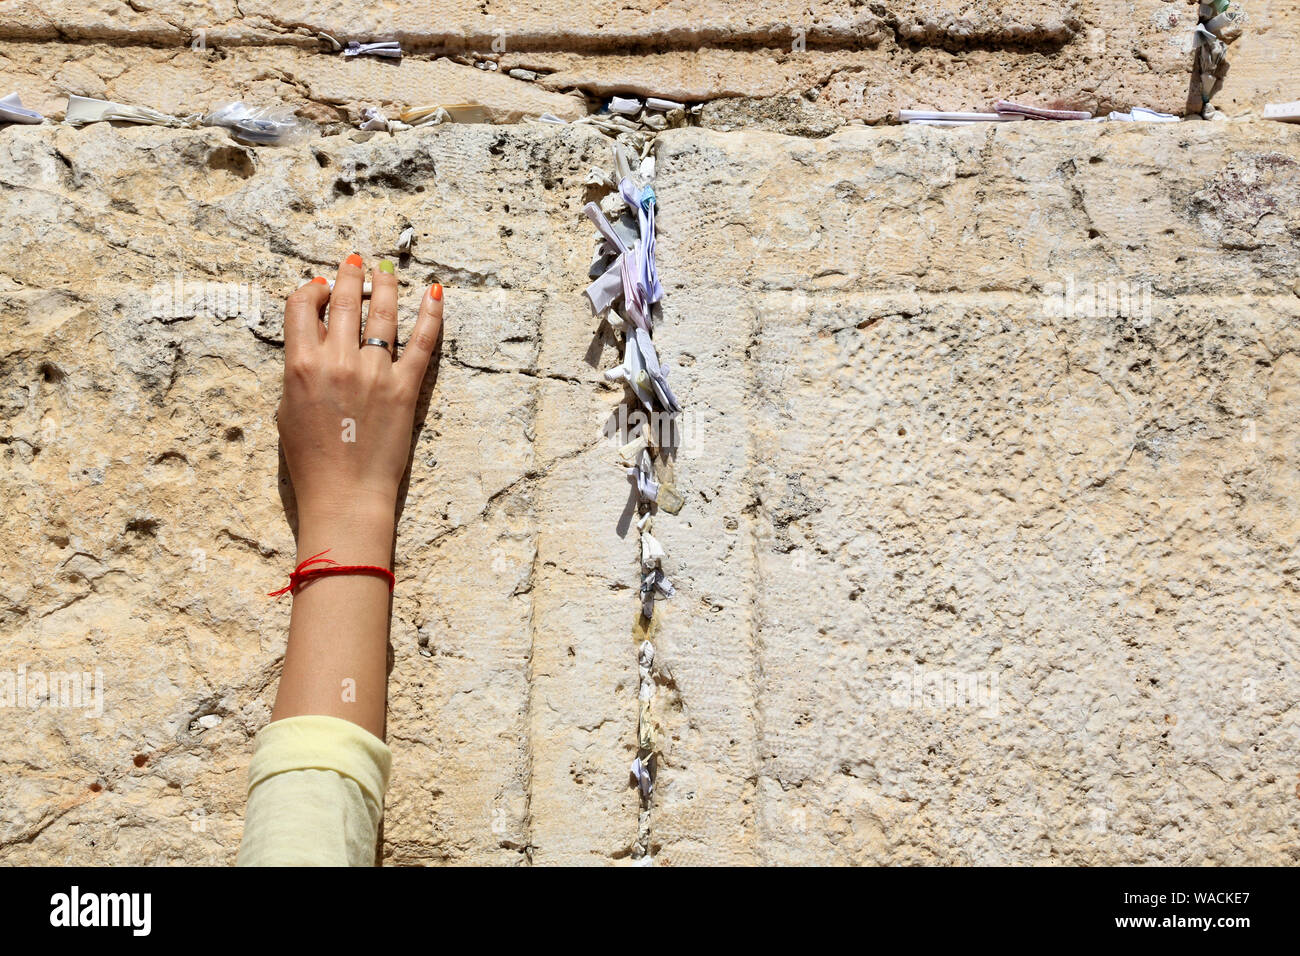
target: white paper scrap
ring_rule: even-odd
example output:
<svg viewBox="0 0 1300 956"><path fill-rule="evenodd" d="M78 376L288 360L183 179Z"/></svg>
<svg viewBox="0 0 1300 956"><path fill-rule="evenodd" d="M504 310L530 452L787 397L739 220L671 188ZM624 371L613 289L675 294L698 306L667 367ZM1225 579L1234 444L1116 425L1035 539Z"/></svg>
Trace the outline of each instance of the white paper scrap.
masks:
<svg viewBox="0 0 1300 956"><path fill-rule="evenodd" d="M28 124L41 124L45 118L40 113L23 107L19 94L16 92L0 99L0 122Z"/></svg>
<svg viewBox="0 0 1300 956"><path fill-rule="evenodd" d="M1300 101L1286 103L1270 103L1265 105L1263 116L1267 119L1286 122L1300 122Z"/></svg>

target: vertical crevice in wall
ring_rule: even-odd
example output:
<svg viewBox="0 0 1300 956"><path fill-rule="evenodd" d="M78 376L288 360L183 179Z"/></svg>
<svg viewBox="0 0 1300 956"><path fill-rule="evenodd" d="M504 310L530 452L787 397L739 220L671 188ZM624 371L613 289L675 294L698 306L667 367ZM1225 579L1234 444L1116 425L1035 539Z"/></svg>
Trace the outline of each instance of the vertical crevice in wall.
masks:
<svg viewBox="0 0 1300 956"><path fill-rule="evenodd" d="M750 689L754 719L754 753L756 761L752 780L753 794L753 850L758 862L763 863L763 797L762 782L770 760L765 734L762 610L763 585L762 564L762 482L759 469L760 455L758 424L747 408L744 412L746 443L746 481L748 485L749 500L744 512L747 523L753 573L753 581L748 612L749 644L751 654ZM744 376L747 394L760 394L758 369L762 361L762 332L764 309L760 307L754 310L748 345L745 350Z"/></svg>
<svg viewBox="0 0 1300 956"><path fill-rule="evenodd" d="M660 359L652 337L664 293L655 266L655 131L686 124L688 112L683 104L651 98L644 103L636 99L615 97L606 117L592 117L592 125L613 138L613 174L592 168L587 185L604 190L599 199L585 204L583 211L599 232L589 275L592 281L584 293L594 316L607 324L620 344L623 362L605 373L606 381L621 383L626 391L608 437L617 438L617 462L625 468L634 507L628 529L636 534L640 608L632 628L638 673L636 689L636 754L630 766L630 778L639 795L637 829L629 856L641 864L651 863L651 811L659 754L654 708L656 651L652 641L656 601L673 596L674 589L665 572L666 553L652 531L659 513L675 514L683 504L671 485L671 461L678 445L677 417L683 409L667 380L667 367Z"/></svg>
<svg viewBox="0 0 1300 956"><path fill-rule="evenodd" d="M522 769L525 799L523 823L525 838L524 853L525 861L531 865L535 846L533 808L534 778L534 753L533 716L535 701L535 658L537 647L537 601L538 589L532 586L538 579L540 552L540 534L534 530L532 561L529 576L529 595L530 607L528 623L528 657L525 668L526 690L524 708L525 722L524 726L525 758Z"/></svg>

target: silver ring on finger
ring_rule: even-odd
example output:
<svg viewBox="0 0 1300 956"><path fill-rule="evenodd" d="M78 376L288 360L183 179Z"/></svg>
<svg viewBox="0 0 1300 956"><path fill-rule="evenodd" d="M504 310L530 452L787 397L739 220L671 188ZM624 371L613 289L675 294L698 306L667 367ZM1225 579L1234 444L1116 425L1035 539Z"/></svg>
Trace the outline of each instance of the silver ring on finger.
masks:
<svg viewBox="0 0 1300 956"><path fill-rule="evenodd" d="M391 355L393 351L391 343L382 339L376 338L365 338L361 347L372 346L376 346L381 347Z"/></svg>

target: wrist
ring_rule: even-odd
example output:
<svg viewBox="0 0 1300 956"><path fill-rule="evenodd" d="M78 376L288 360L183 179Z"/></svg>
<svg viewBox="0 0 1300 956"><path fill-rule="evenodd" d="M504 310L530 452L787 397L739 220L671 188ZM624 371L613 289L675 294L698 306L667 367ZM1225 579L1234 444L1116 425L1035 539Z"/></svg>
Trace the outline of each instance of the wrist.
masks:
<svg viewBox="0 0 1300 956"><path fill-rule="evenodd" d="M347 524L362 523L392 523L395 518L397 498L396 492L355 491L333 495L319 495L298 500L298 512L300 524L341 523Z"/></svg>
<svg viewBox="0 0 1300 956"><path fill-rule="evenodd" d="M315 503L310 507L299 508L298 559L330 548L330 557L343 563L365 563L389 566L394 537L396 501L386 503L377 501L356 500L344 503Z"/></svg>

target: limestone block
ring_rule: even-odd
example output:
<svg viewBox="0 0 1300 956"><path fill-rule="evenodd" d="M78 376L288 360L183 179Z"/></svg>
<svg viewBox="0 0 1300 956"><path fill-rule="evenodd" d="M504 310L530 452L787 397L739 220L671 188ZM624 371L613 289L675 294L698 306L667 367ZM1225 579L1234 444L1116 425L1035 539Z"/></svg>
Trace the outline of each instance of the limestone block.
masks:
<svg viewBox="0 0 1300 956"><path fill-rule="evenodd" d="M107 44L28 43L5 43L0 58L12 87L29 106L52 118L62 118L69 92L146 106L180 117L207 112L236 99L255 107L284 107L315 123L357 125L364 107L380 107L392 119L405 107L474 102L483 105L487 123L511 123L548 113L570 121L588 112L584 100L442 58L408 58L399 65L370 57L346 58L279 45L234 47L228 50L122 48Z"/></svg>
<svg viewBox="0 0 1300 956"><path fill-rule="evenodd" d="M21 87L44 100L67 87L93 90L110 79L102 66L119 62L121 90L151 97L263 95L305 107L316 120L355 119L363 105L471 99L484 102L495 123L548 111L567 118L583 104L545 95L579 90L597 96L634 92L689 99L796 97L812 93L838 121L885 122L901 108L986 109L1001 96L1104 112L1141 105L1181 114L1188 106L1196 4L1159 0L1053 3L1031 0L1002 5L904 0L865 8L844 0L807 4L784 0L742 4L680 0L642 12L609 2L576 5L539 0L513 6L508 16L469 2L405 3L392 9L351 3L318 4L301 0L128 4L104 0L92 5L16 3L0 30L0 40L58 42L54 56L21 44L4 54ZM322 31L340 39L399 38L410 53L400 64L364 58L351 62L325 52ZM84 45L102 46L99 64L65 49ZM536 84L510 78L510 68L540 73ZM472 57L490 57L497 71L472 70ZM81 69L66 69L67 60L83 61ZM456 53L463 64L437 58ZM1285 24L1271 32L1285 40Z"/></svg>
<svg viewBox="0 0 1300 956"><path fill-rule="evenodd" d="M29 569L3 578L7 670L102 672L104 713L57 707L5 710L3 760L20 779L0 841L8 858L56 862L229 863L238 845L251 736L269 719L290 606L265 597L293 565L293 497L279 454L274 416L281 366L280 310L285 293L357 249L369 260L392 254L402 222L419 235L410 259L400 259L404 330L427 283L446 284L449 316L438 381L422 414L398 545L400 579L393 612L389 731L396 765L383 856L394 862L516 862L586 840L604 860L631 841L622 755L610 742L635 739L616 690L618 675L635 668L625 628L561 627L535 638L535 576L552 572L562 581L556 615L577 604L564 591L592 582L567 544L558 570L538 564L539 496L563 472L578 490L546 505L558 519L582 497L581 519L602 532L585 547L611 582L633 568L633 555L618 556L616 522L626 484L617 469L593 460L608 400L581 348L548 353L545 374L536 360L548 327L593 327L580 296L590 243L579 209L586 169L607 161L607 141L589 128L436 127L358 143L336 136L296 149L246 150L217 130L183 131L95 124L87 128L10 127L0 139L0 192L12 265L0 280L3 350L4 566ZM596 818L543 834L528 810L533 781L568 780L571 725L556 724L555 768L532 753L530 732L548 691L531 660L550 652L563 656L573 687L606 686L607 710L583 785L612 795L603 837ZM634 605L627 593L601 586L624 624ZM614 492L593 512L587 483L606 477Z"/></svg>
<svg viewBox="0 0 1300 956"><path fill-rule="evenodd" d="M656 859L669 862L892 863L1284 863L1294 851L1291 686L1285 662L1300 603L1286 579L1297 522L1296 338L1293 257L1300 134L1266 125L1192 124L1154 129L1108 127L847 131L819 141L683 129L658 140L661 269L671 279L659 347L684 361L682 389L699 418L695 452L677 470L689 509L655 531L675 559L678 597L665 606L656 647L673 680L665 712L671 744L652 816Z"/></svg>

